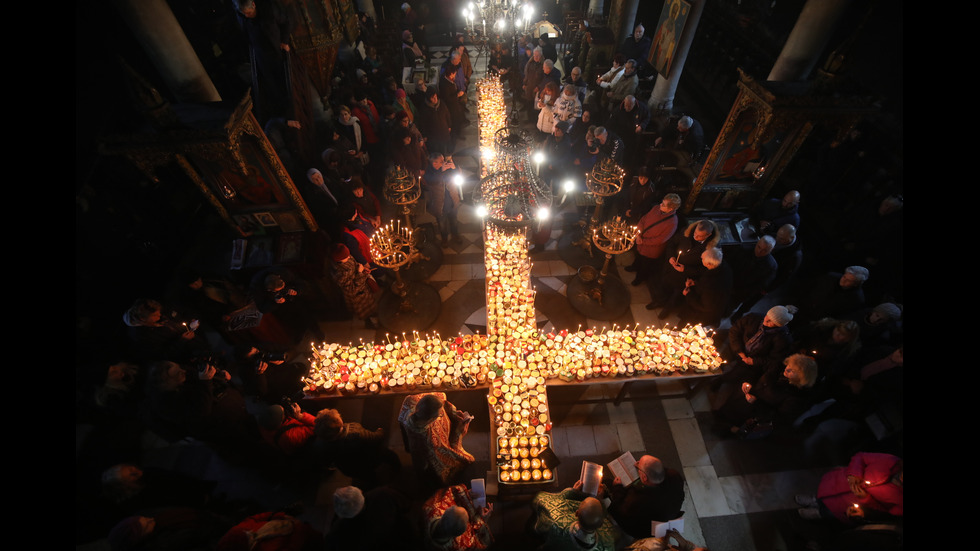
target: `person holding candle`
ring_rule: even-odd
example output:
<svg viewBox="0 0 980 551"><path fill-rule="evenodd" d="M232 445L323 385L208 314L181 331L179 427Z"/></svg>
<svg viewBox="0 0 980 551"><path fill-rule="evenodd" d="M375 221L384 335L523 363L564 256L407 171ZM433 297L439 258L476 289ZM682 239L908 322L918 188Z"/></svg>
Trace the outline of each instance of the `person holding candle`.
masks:
<svg viewBox="0 0 980 551"><path fill-rule="evenodd" d="M902 458L886 453L860 452L852 457L848 465L831 470L822 477L815 495L798 494L794 500L803 507L798 510L801 517L808 520L831 519L849 525L899 518L903 517L903 485L904 463Z"/></svg>
<svg viewBox="0 0 980 551"><path fill-rule="evenodd" d="M415 468L425 477L441 486L448 485L469 465L475 461L475 457L463 448L462 439L466 432L473 417L467 413L457 410L455 406L447 400L444 392L434 392L410 395L404 399L398 418L399 422L405 433Z"/></svg>
<svg viewBox="0 0 980 551"><path fill-rule="evenodd" d="M732 270L724 260L722 250L718 248L709 248L703 252L701 258L705 271L696 279L688 279L685 283L685 287L681 292L681 300L678 314L681 324L700 324L717 327L728 312L733 284ZM660 314L660 319L665 319L671 308L670 303Z"/></svg>
<svg viewBox="0 0 980 551"><path fill-rule="evenodd" d="M642 216L637 225L639 231L636 240L635 259L631 266L625 267L626 271L637 272L631 285L637 286L647 281L654 273L659 266L669 240L675 235L678 225L677 211L681 204L681 198L676 194L668 194L663 199L661 203Z"/></svg>
<svg viewBox="0 0 980 551"><path fill-rule="evenodd" d="M676 241L666 263L661 266L660 275L656 285L652 285L650 290L652 301L646 305L646 309L651 310L664 306L675 293L679 293L686 288L686 280L691 279L696 279L705 269L701 259L702 253L709 248L715 247L721 238L719 229L713 221L707 219L703 219L690 224Z"/></svg>
<svg viewBox="0 0 980 551"><path fill-rule="evenodd" d="M442 238L441 247L448 247L450 234L456 244L460 241L457 215L459 206L462 200L461 189L451 181L450 176L455 173L456 167L451 158L446 156L439 152L430 153L428 166L422 180L422 188L426 195L426 205L428 212L435 217Z"/></svg>
<svg viewBox="0 0 980 551"><path fill-rule="evenodd" d="M138 359L145 360L169 359L183 361L208 354L211 350L208 341L197 332L198 322L171 308L166 308L161 302L151 299L139 299L123 314L123 321L129 327L127 331L131 346L130 350Z"/></svg>
<svg viewBox="0 0 980 551"><path fill-rule="evenodd" d="M761 438L777 430L788 430L797 418L813 404L815 397L813 388L818 378L817 362L811 357L801 354L795 354L784 359L784 370L770 369L755 384L744 382L740 391L733 392L722 406L714 410L721 434L727 436L739 436L743 438Z"/></svg>

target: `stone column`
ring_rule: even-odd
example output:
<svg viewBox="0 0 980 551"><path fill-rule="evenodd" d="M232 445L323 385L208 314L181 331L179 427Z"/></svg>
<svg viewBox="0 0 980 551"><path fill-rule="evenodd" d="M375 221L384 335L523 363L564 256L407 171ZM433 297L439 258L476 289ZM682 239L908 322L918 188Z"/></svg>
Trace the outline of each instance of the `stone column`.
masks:
<svg viewBox="0 0 980 551"><path fill-rule="evenodd" d="M617 48L633 33L635 18L639 3L639 0L614 0L611 9L609 22L614 31L614 35L617 41Z"/></svg>
<svg viewBox="0 0 980 551"><path fill-rule="evenodd" d="M806 81L819 60L842 14L850 4L852 0L808 0L804 6L791 33L786 42L767 79L771 81Z"/></svg>
<svg viewBox="0 0 980 551"><path fill-rule="evenodd" d="M604 0L590 0L587 13L587 16L593 14L602 14L604 7Z"/></svg>
<svg viewBox="0 0 980 551"><path fill-rule="evenodd" d="M359 11L364 13L376 22L378 21L378 18L375 9L373 0L357 0L356 4Z"/></svg>
<svg viewBox="0 0 980 551"><path fill-rule="evenodd" d="M134 34L174 95L176 102L197 103L221 102L221 97L203 66L169 6L165 0L114 0L115 6Z"/></svg>
<svg viewBox="0 0 980 551"><path fill-rule="evenodd" d="M677 87L701 16L703 11L706 0L690 0L691 8L685 26L674 53L669 73L666 77L662 75L658 75L648 103L650 109L654 111L662 109L667 110L672 109ZM655 48L657 44L652 44L650 48Z"/></svg>

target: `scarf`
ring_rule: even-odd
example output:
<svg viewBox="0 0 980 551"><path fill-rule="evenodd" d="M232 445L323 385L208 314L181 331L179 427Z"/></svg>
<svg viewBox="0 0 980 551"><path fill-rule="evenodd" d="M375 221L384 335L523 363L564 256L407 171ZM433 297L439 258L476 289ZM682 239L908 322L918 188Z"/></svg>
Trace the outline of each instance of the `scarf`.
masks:
<svg viewBox="0 0 980 551"><path fill-rule="evenodd" d="M746 354L751 356L756 352L761 349L767 340L786 329L787 328L779 326L773 327L767 327L763 324L760 324L759 329L746 343L745 348Z"/></svg>
<svg viewBox="0 0 980 551"><path fill-rule="evenodd" d="M318 184L312 180L312 176L315 174L321 174L321 181L323 180L321 172L318 169L312 168L307 172L308 179L328 196L335 204L339 206L339 202L324 183Z"/></svg>

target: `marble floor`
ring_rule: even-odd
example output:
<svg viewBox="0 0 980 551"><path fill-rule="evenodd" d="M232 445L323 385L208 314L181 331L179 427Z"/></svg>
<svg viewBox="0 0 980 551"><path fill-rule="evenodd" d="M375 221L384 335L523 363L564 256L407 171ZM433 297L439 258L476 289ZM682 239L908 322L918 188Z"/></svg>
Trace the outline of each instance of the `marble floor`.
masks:
<svg viewBox="0 0 980 551"><path fill-rule="evenodd" d="M602 384L557 386L548 390L554 424L553 439L561 462L554 491L573 485L583 459L604 463L627 450L638 456L645 453L660 457L667 467L681 471L686 480L683 536L714 551L763 551L802 549L810 529L797 516L794 494L814 491L820 475L830 466L805 458L800 442L720 440L711 429L710 402L717 397L704 386L698 389L676 380L634 382L619 405L613 402L623 382L614 380ZM201 444L186 440L174 445L152 440L147 442L146 464L183 470L218 482L218 490L232 497L246 497L277 508L302 500L306 507L301 517L323 531L330 517L332 490L349 482L340 472L297 486L269 480L245 468L229 464ZM484 277L481 223L468 200L460 207L461 242L443 250L443 262L424 283L437 290L442 302L437 319L426 330L446 335L472 331L480 324L484 309ZM567 228L557 223L545 250L533 256L532 282L538 291L536 305L541 320L555 328L649 325L675 324L676 317L662 321L643 307L649 300L649 289L627 285L630 306L615 320L591 320L571 307L566 290L576 271L562 258L559 242ZM403 396L333 398L317 402L314 408L337 407L346 420L358 421L368 428L383 427L405 467L399 484L409 493L413 487L409 456L404 449L395 417ZM467 473L468 478L485 478L490 464L491 440L485 395L478 391L449 392L451 402L476 415L463 446L478 458ZM490 523L497 542L494 549L519 550L536 548L539 543L524 530L530 511L527 500L498 500ZM367 330L356 320L323 322L320 326L329 340L342 343L385 338L384 330ZM466 188L477 184L476 124L469 126L454 158L467 176ZM633 261L631 251L616 258L610 277L621 277L620 267ZM475 77L482 75L485 59L475 58ZM574 220L576 208L569 202L564 211ZM420 212L417 224L432 222L429 216ZM774 303L772 299L755 306L762 311ZM436 48L433 55L437 60L448 48ZM306 342L296 352L309 353Z"/></svg>

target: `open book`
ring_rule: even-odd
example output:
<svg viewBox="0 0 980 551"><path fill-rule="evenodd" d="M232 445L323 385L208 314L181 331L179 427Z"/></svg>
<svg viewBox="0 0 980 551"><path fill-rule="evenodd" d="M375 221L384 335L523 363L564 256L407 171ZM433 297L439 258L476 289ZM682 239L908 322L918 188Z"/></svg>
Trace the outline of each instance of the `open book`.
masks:
<svg viewBox="0 0 980 551"><path fill-rule="evenodd" d="M471 479L471 491L474 505L480 508L486 507L487 501L486 488L484 479Z"/></svg>
<svg viewBox="0 0 980 551"><path fill-rule="evenodd" d="M684 525L684 521L683 517L678 517L680 518L665 522L651 521L651 535L659 538L663 538L668 530L673 529L681 533L683 532Z"/></svg>
<svg viewBox="0 0 980 551"><path fill-rule="evenodd" d="M593 462L583 461L580 477L582 484L581 490L586 493L592 496L597 496L601 482L602 476L602 466Z"/></svg>
<svg viewBox="0 0 980 551"><path fill-rule="evenodd" d="M628 451L607 464L614 476L618 477L624 487L629 485L638 480L639 474L636 465L637 462L629 451Z"/></svg>

